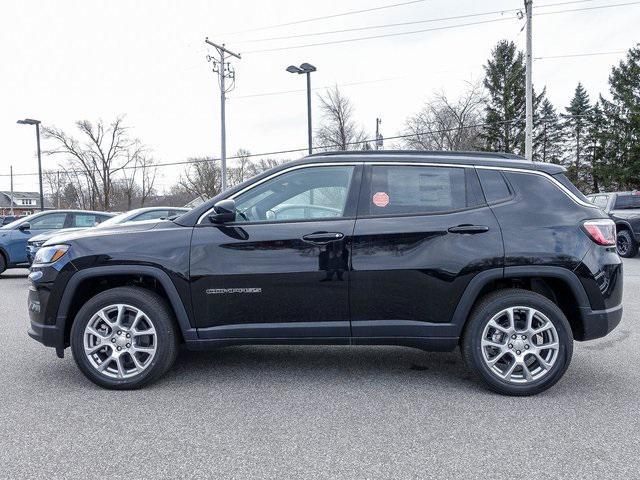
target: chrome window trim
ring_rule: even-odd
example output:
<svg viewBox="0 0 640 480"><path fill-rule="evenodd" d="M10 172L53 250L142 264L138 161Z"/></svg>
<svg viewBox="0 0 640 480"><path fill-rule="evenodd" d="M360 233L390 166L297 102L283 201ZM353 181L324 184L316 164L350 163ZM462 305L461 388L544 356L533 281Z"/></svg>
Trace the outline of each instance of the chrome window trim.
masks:
<svg viewBox="0 0 640 480"><path fill-rule="evenodd" d="M459 168L472 168L490 170L504 171L542 176L557 187L575 203L582 206L596 209L600 209L595 204L583 201L575 195L560 182L551 175L545 172L514 167L490 166L467 164L458 164L438 162L428 162L414 161L402 162L392 161L388 162L382 161L369 162L365 161L355 162L322 162L305 164L293 166L273 174L255 183L250 185L226 198L232 199L261 184L271 179L286 173L303 168L323 166L337 166L378 165L425 166ZM213 210L213 207L199 217L197 225L201 223ZM361 156L366 157L366 153Z"/></svg>

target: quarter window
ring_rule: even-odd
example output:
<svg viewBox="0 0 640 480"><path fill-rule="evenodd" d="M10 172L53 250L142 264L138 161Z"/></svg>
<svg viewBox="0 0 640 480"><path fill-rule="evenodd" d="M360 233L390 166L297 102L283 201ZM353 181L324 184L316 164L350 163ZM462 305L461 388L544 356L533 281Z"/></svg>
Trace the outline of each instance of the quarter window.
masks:
<svg viewBox="0 0 640 480"><path fill-rule="evenodd" d="M236 197L237 222L272 221L295 221L341 217L345 216L345 211L349 189L354 170L354 166L332 166L328 167L308 167L286 173L265 182Z"/></svg>
<svg viewBox="0 0 640 480"><path fill-rule="evenodd" d="M471 169L455 167L407 166L390 166L382 165L372 167L371 189L368 201L371 214L376 215L416 214L431 213L464 209L482 204L478 181L475 172Z"/></svg>
<svg viewBox="0 0 640 480"><path fill-rule="evenodd" d="M502 174L496 170L477 169L478 174L487 203L496 203L507 199L511 196L511 192Z"/></svg>

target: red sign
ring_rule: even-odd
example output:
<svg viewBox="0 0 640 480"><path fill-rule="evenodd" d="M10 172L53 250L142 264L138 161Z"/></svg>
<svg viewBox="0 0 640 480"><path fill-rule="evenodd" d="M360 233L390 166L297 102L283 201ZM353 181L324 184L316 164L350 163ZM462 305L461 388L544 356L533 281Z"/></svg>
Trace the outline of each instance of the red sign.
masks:
<svg viewBox="0 0 640 480"><path fill-rule="evenodd" d="M389 203L390 199L388 194L384 192L378 192L373 195L372 200L374 204L375 205L379 207L386 207Z"/></svg>

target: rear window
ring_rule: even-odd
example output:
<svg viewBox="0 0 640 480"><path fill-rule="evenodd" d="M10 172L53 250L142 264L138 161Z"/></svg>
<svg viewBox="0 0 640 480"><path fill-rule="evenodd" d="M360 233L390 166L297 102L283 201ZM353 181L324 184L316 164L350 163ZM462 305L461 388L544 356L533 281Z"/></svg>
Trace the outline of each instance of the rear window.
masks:
<svg viewBox="0 0 640 480"><path fill-rule="evenodd" d="M372 166L371 189L369 193L369 205L370 213L374 215L399 215L424 214L458 210L478 206L483 203L480 192L477 178L473 169L454 167L411 166L380 166Z"/></svg>
<svg viewBox="0 0 640 480"><path fill-rule="evenodd" d="M496 170L478 169L477 171L487 203L496 203L508 199L513 195L508 185L501 172Z"/></svg>
<svg viewBox="0 0 640 480"><path fill-rule="evenodd" d="M618 194L615 203L614 209L640 209L640 193L638 194Z"/></svg>

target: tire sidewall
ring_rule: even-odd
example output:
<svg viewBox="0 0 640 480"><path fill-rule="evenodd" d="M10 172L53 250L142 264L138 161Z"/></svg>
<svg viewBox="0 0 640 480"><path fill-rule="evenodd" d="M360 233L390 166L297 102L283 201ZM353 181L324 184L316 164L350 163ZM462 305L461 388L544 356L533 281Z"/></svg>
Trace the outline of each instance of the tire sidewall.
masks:
<svg viewBox="0 0 640 480"><path fill-rule="evenodd" d="M7 263L4 255L1 251L0 253L0 274L1 274L5 271L7 267Z"/></svg>
<svg viewBox="0 0 640 480"><path fill-rule="evenodd" d="M81 371L93 382L104 387L114 389L134 389L144 385L164 373L167 361L171 356L170 348L175 334L171 320L161 298L154 294L150 298L135 291L140 290L145 293L150 293L140 289L132 289L124 287L106 291L90 299L79 311L75 318L71 331L70 340L73 357ZM87 357L84 351L84 332L88 323L95 314L103 308L114 304L126 304L137 308L146 314L153 324L156 331L157 347L156 353L149 366L140 374L132 378L120 379L104 376L98 372Z"/></svg>
<svg viewBox="0 0 640 480"><path fill-rule="evenodd" d="M635 241L632 236L628 230L622 230L617 233L617 237L623 237L627 240L628 246L627 251L623 253L616 248L620 256L624 258L630 258L635 256L637 252L637 246Z"/></svg>
<svg viewBox="0 0 640 480"><path fill-rule="evenodd" d="M488 383L491 388L499 392L514 395L529 395L541 392L551 387L563 376L571 360L573 349L573 338L570 326L561 310L553 303L540 295L531 292L523 291L522 294L515 294L502 297L495 297L475 311L465 334L465 348L467 356L471 356L472 363L471 367ZM558 334L559 345L558 356L550 372L541 378L526 384L516 384L505 381L494 374L484 360L480 341L485 328L490 319L499 312L507 308L516 306L531 307L543 313L553 324Z"/></svg>

